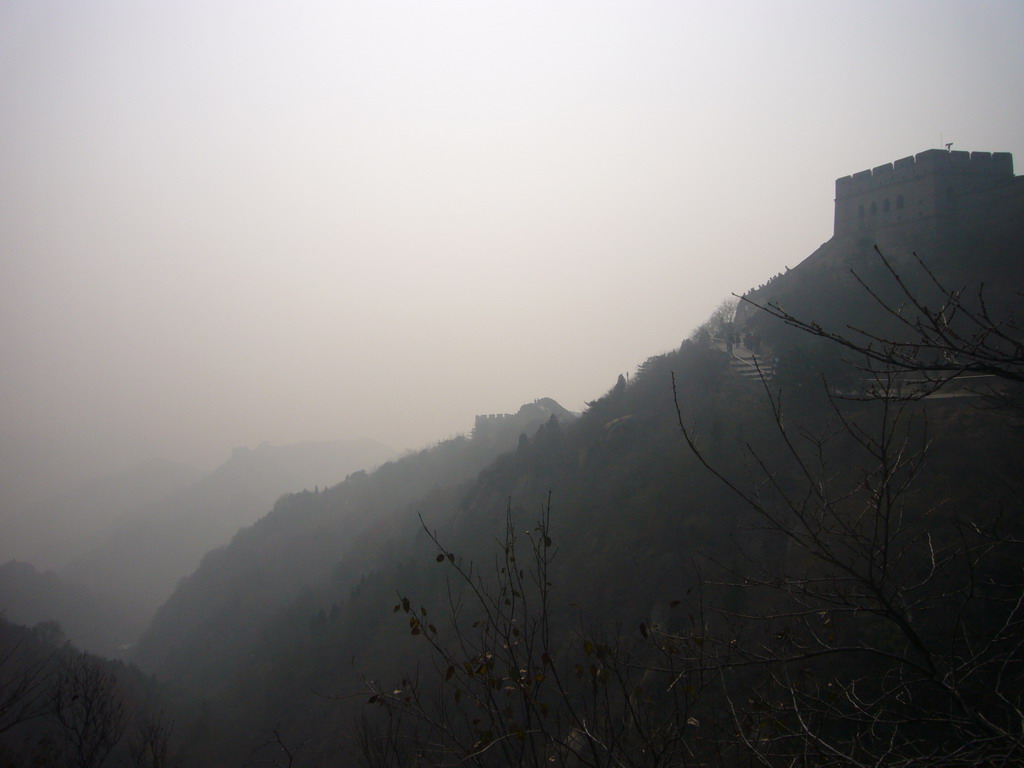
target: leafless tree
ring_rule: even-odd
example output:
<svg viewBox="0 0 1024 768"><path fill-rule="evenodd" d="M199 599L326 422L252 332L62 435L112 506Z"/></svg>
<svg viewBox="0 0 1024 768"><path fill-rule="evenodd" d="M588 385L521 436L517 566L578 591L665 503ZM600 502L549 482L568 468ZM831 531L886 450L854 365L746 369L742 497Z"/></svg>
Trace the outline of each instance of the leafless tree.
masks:
<svg viewBox="0 0 1024 768"><path fill-rule="evenodd" d="M96 768L103 765L122 738L128 723L124 703L116 675L108 665L84 652L70 651L63 655L51 693L51 711L64 736L69 762L78 768Z"/></svg>
<svg viewBox="0 0 1024 768"><path fill-rule="evenodd" d="M246 766L264 765L273 766L277 768L290 768L294 766L299 751L311 742L305 741L297 744L293 742L289 743L282 734L280 727L276 727L270 731L269 736L252 750Z"/></svg>
<svg viewBox="0 0 1024 768"><path fill-rule="evenodd" d="M732 631L717 642L729 651L721 664L723 689L739 742L764 765L866 766L870 765L959 766L1019 764L1024 757L1024 584L1019 565L1022 552L1019 524L991 512L996 503L964 505L922 486L922 473L931 443L923 404L899 398L896 378L880 376L879 398L871 403L830 400L829 417L803 427L790 422L778 397L765 388L776 440L770 447L746 445L753 476L714 464L676 406L680 428L694 455L754 512L754 536L763 546L740 567L723 568L723 586L746 593L743 611L721 611Z"/></svg>
<svg viewBox="0 0 1024 768"><path fill-rule="evenodd" d="M828 340L854 353L856 359L863 360L872 374L898 372L918 374L921 378L915 391L920 396L932 393L960 376L990 377L1001 382L1024 382L1024 330L1012 316L994 317L988 306L983 285L970 293L965 287L952 288L942 282L917 254L912 255L919 274L913 284L876 245L875 250L885 274L896 288L896 300L885 299L879 287L869 283L855 272L850 273L879 310L892 332L881 333L855 326L838 329L824 327L814 320L795 316L776 303L759 304L748 299L743 300L792 327L812 336Z"/></svg>
<svg viewBox="0 0 1024 768"><path fill-rule="evenodd" d="M938 306L924 302L879 253L911 309L887 304L865 284L865 288L904 331L891 339L852 327L836 334L770 306L774 317L860 354L874 383L869 398L848 400L829 395L822 408L805 406L800 424L783 408L782 396L764 381L769 438L746 445L745 461L722 461L685 422L677 399L678 424L694 455L750 512L749 536L734 559L714 560L703 570L697 620L687 629L640 626L641 643L597 642L576 623L571 630L552 600L550 502L530 535L516 534L510 511L494 571L463 562L426 527L440 565L450 570L447 606L429 612L401 594L394 610L407 618L409 632L427 645L431 662L393 686L369 683L369 700L384 716L379 731L367 718L362 750L371 765L495 765L630 766L754 764L768 766L931 766L1020 765L1024 759L1024 537L1019 516L1021 493L974 495L935 485L933 432L926 403L905 388L905 372L922 373L931 392L963 373L982 373L1010 383L1021 380L1021 348L1015 324L993 320L981 297L970 306L918 262L942 299ZM959 434L986 436L997 415L973 414L989 421Z"/></svg>
<svg viewBox="0 0 1024 768"><path fill-rule="evenodd" d="M172 765L171 752L171 738L173 731L173 724L162 711L151 714L141 714L136 717L133 735L129 741L129 755L133 768L168 768Z"/></svg>
<svg viewBox="0 0 1024 768"><path fill-rule="evenodd" d="M734 342L734 321L739 300L735 297L728 297L721 302L712 313L708 320L695 330L691 337L703 343L708 344L714 342L730 345Z"/></svg>
<svg viewBox="0 0 1024 768"><path fill-rule="evenodd" d="M49 713L48 691L54 668L53 652L43 655L31 653L21 641L12 638L12 642L0 649L0 735L21 724L41 717Z"/></svg>
<svg viewBox="0 0 1024 768"><path fill-rule="evenodd" d="M533 531L517 535L510 509L506 515L506 530L493 571L482 571L449 551L434 532L424 528L437 549L436 562L449 569L448 601L435 627L433 614L402 595L394 610L407 616L409 631L429 646L431 666L407 677L396 686L368 683L369 702L382 714L383 728L364 721L361 739L365 759L370 765L583 766L661 766L682 764L690 753L688 741L699 723L691 712L701 684L697 679L680 684L692 654L680 653L683 638L666 638L644 625L634 641L594 639L567 620L572 613L553 604L550 568L556 551L552 540L549 499Z"/></svg>

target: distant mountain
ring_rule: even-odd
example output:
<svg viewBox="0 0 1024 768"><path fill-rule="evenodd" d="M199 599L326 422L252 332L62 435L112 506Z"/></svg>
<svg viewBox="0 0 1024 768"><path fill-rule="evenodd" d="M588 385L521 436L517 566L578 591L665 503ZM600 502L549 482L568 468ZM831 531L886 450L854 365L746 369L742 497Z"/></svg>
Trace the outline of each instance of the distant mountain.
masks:
<svg viewBox="0 0 1024 768"><path fill-rule="evenodd" d="M219 765L246 751L254 733L277 725L317 746L311 764L325 764L348 748L343 735L365 697L352 697L366 679L389 680L426 664L393 607L402 592L423 601L440 623L463 596L447 593L446 573L419 520L438 535L463 564L475 563L486 575L492 567L510 507L516 531L532 531L551 491L558 556L550 574L563 616L597 618L611 625L635 626L690 587L693 551L710 543L728 553L737 523L737 503L720 495L716 482L695 462L678 434L669 374L678 373L678 393L687 419L720 431L729 444L742 424L743 409L757 400L757 388L729 374L725 353L688 342L678 351L648 359L628 384L624 378L578 418L548 399L524 406L517 414L479 417L471 436L453 439L365 474L359 472L328 491L282 497L271 514L236 535L228 547L212 552L157 613L131 658L146 670L182 686L206 701L219 732L213 741L195 745L192 764ZM719 403L728 403L728 413L715 412Z"/></svg>
<svg viewBox="0 0 1024 768"><path fill-rule="evenodd" d="M223 465L188 487L177 490L159 501L129 510L107 528L103 538L59 570L61 578L130 608L132 620L128 634L121 637L118 645L130 643L146 624L154 611L171 593L177 581L193 571L206 551L227 543L234 532L264 516L282 494L334 484L352 472L375 467L395 454L390 448L370 439L305 443L276 447L265 442L255 449L237 448ZM91 648L69 631L69 637L86 647Z"/></svg>
<svg viewBox="0 0 1024 768"><path fill-rule="evenodd" d="M9 561L0 566L0 614L8 621L29 626L52 621L57 622L66 635L82 647L108 657L118 657L124 651L116 643L133 624L129 607L107 597L101 597L77 584L66 581L53 572L41 573L27 562Z"/></svg>
<svg viewBox="0 0 1024 768"><path fill-rule="evenodd" d="M11 522L0 547L0 557L24 559L43 569L61 568L79 554L100 543L110 526L132 511L160 501L172 493L196 483L205 473L191 466L163 459L153 459L117 473L82 482L67 492L45 499Z"/></svg>
<svg viewBox="0 0 1024 768"><path fill-rule="evenodd" d="M310 588L328 582L350 589L365 571L388 561L394 536L404 540L411 533L408 523L412 504L442 507L457 500L460 487L496 458L546 424L571 421L575 416L547 397L521 407L517 413L478 417L471 437L460 436L386 464L372 473L356 472L334 487L282 497L267 516L235 535L228 546L207 554L196 572L183 581L157 613L134 655L146 667L203 685L226 679L262 642L262 634L275 615Z"/></svg>
<svg viewBox="0 0 1024 768"><path fill-rule="evenodd" d="M282 497L268 515L207 556L158 611L134 654L139 664L202 698L201 723L217 722L217 730L185 746L188 765L223 765L249 753L263 732L301 748L303 765L335 765L366 732L367 703L393 696L398 708L430 700L430 712L466 728L467 742L445 758L500 765L500 734L476 728L554 680L556 691L580 681L596 709L564 710L546 727L547 706L528 713L536 726L589 734L587 713L618 712L604 664L626 671L641 659L631 652L657 626L670 634L646 672L690 658L692 677L675 676L658 691L622 688L629 715L611 719L611 734L650 703L682 717L664 731L685 749L705 738L703 760L726 745L768 740L773 750L797 732L782 696L760 699L765 652L800 661L845 650L823 667L793 668L797 695L820 690L814 712L825 712L869 665L860 643L879 643L897 661L907 633L962 662L959 640L948 641L949 597L982 584L974 575L975 557L994 544L981 535L977 550L961 545L972 525L994 520L1006 544L1019 545L1020 464L1022 433L1006 410L979 409L970 397L902 402L833 398L821 383L845 369L835 349L745 305L730 332L763 336L764 346L785 362L769 385L736 372L729 342L696 333L677 349L648 359L575 418L547 399L525 406L517 414L478 416L473 433L347 479L331 489ZM849 270L891 296L895 286L872 248L877 242L904 274L917 249L942 281L995 284L992 308L1020 317L1022 218L994 202L970 203L964 216L919 215L918 190L938 189L934 205L951 198L949 190L913 176L906 188L872 185L849 208L854 221L809 258L748 295L831 327L899 328ZM487 591L511 571L501 549L508 530L527 548L550 499L551 560L540 575L518 560L522 588L547 595L529 614L521 591ZM948 567L949 582L938 580L924 597L914 594L913 620L887 625L871 591L849 577L865 568L870 587L882 562L897 601ZM987 585L1015 586L1005 604L1016 622L1020 559L1000 552ZM401 750L407 742L384 738L411 724L382 717L381 744ZM713 684L715 658L730 660L735 648L753 649ZM857 224L858 205L892 218L872 230ZM520 719L502 724L509 745L532 738ZM722 700L720 687L755 670L734 699ZM707 696L706 709L689 713L682 688ZM453 649L454 664L440 664L428 646L435 641ZM1020 182L1004 184L1016 213L1024 199ZM992 668L1020 670L1016 634L1007 633L1013 665ZM465 588L454 569L481 576L480 589ZM942 725L912 739L915 745L946 737ZM908 531L906 543L887 539L890 521ZM918 676L917 663L885 667L889 673ZM680 433L682 423L700 446L700 460ZM491 672L497 657L518 661L503 672ZM530 644L550 641L553 654L540 656ZM810 629L798 640L788 632L791 621ZM991 603L977 610L983 638ZM738 702L753 709L719 721ZM504 611L508 633L489 632ZM947 677L928 694L943 702ZM731 489L706 469L710 464L733 484ZM588 638L608 638L609 655ZM900 546L914 557L888 559ZM848 614L838 630L831 611Z"/></svg>
<svg viewBox="0 0 1024 768"><path fill-rule="evenodd" d="M729 621L764 610L758 590L732 589L735 578L788 564L792 550L698 462L679 432L672 379L683 422L692 429L709 461L754 492L770 493L746 450L755 445L772 467L787 458L762 386L731 371L726 351L687 340L678 350L648 359L628 383L623 379L569 424L552 417L519 439L510 437L501 455L480 451L475 437L455 439L324 491L281 498L271 514L236 535L228 547L210 553L158 612L133 657L144 669L184 687L204 702L203 717L217 723L216 735L188 744L190 765L223 765L251 750L270 731L305 747L303 764L330 766L353 749L353 726L365 712L367 680L398 693L413 678L419 679L456 718L463 713L421 638L410 635L411 620L434 624L449 643L454 616L459 618L469 646L460 658L475 659L477 644L513 642L478 629L475 597L455 577L422 526L435 533L459 566L495 584L508 510L515 533L530 535L551 493L552 562L542 578L550 583L551 642L565 658L591 664L583 641L592 633L631 648L641 626L669 626L682 637L705 621ZM915 479L915 510L960 509L987 515L1001 502L991 490L1018 472L1020 436L997 411L977 411L965 400L919 403L929 416L930 459ZM786 400L787 425L829 424L830 406L813 374L796 383L804 394ZM859 487L864 464L855 446L844 444L836 465L829 465L829 485ZM877 419L878 403L844 403L844 415L869 426ZM802 479L791 471L771 476L784 492ZM412 616L393 610L405 595L414 603ZM530 557L521 562L531 585Z"/></svg>

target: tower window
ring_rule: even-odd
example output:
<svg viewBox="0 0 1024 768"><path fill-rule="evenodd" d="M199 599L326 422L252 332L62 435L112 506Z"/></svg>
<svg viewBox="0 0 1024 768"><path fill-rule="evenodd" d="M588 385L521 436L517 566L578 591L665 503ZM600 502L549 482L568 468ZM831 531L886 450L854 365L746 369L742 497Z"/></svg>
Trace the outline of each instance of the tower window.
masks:
<svg viewBox="0 0 1024 768"><path fill-rule="evenodd" d="M883 212L885 213L889 212L890 208L890 202L889 198L886 198L883 202Z"/></svg>
<svg viewBox="0 0 1024 768"><path fill-rule="evenodd" d="M870 205L870 214L873 216L877 214L877 207L876 202L873 201Z"/></svg>
<svg viewBox="0 0 1024 768"><path fill-rule="evenodd" d="M904 207L904 199L903 195L898 195L896 199L896 209L901 211Z"/></svg>

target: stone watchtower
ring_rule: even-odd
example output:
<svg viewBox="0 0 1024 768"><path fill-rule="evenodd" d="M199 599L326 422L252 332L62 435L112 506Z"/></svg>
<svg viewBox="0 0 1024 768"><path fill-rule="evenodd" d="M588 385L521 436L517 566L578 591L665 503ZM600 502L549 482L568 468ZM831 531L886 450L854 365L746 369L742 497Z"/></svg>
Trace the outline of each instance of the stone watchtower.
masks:
<svg viewBox="0 0 1024 768"><path fill-rule="evenodd" d="M972 267L982 261L1020 264L1020 276L1008 281L1014 293L1024 282L1024 204L1024 176L1015 176L1011 152L972 152L932 149L836 180L834 235L794 268L749 291L737 309L736 324L741 328L757 316L756 305L793 303L809 315L834 316L847 299L848 291L859 286L850 276L851 271L863 271L877 262L873 249L880 248L893 265L912 254L924 254L958 285L970 282Z"/></svg>
<svg viewBox="0 0 1024 768"><path fill-rule="evenodd" d="M1012 154L1003 152L991 153L931 149L903 159L836 180L834 236L870 234L883 227L904 224L929 225L936 217L943 218L956 214L962 207L973 207L971 203L1014 181Z"/></svg>

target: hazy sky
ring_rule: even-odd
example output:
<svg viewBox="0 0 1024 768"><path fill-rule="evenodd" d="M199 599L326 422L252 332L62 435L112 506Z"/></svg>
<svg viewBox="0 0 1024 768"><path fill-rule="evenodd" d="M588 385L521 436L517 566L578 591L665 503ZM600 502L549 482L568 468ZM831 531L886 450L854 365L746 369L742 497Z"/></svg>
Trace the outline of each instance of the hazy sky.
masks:
<svg viewBox="0 0 1024 768"><path fill-rule="evenodd" d="M11 502L72 479L163 455L210 469L235 446L368 436L405 450L470 430L475 413L504 412L546 395L577 411L648 356L673 348L726 297L797 263L831 235L834 179L951 141L957 149L1011 151L1024 164L1024 2L562 2L558 0L259 1L175 0L4 0L0 8L0 500Z"/></svg>

